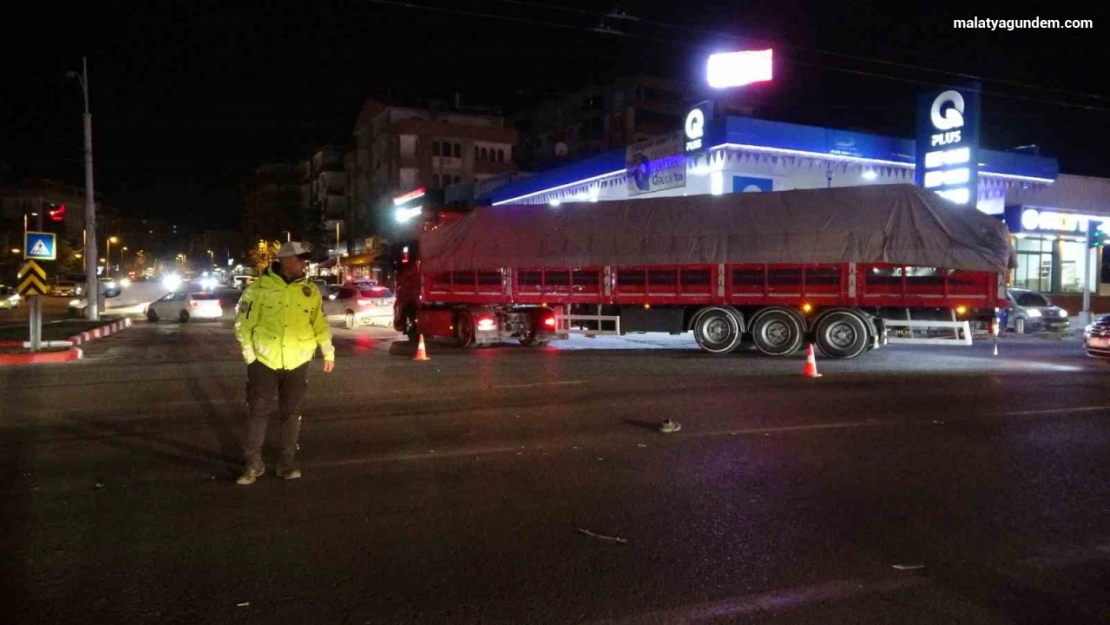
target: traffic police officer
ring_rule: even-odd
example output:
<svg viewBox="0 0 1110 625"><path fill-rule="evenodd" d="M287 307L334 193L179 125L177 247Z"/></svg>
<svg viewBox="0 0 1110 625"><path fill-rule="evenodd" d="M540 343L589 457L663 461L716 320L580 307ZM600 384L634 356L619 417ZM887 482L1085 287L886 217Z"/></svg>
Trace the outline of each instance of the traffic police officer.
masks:
<svg viewBox="0 0 1110 625"><path fill-rule="evenodd" d="M249 407L243 448L246 464L237 484L249 485L266 472L261 453L273 400L277 396L282 421L280 442L281 456L277 466L277 475L285 479L298 479L302 472L294 465L301 420L301 410L307 387L307 367L319 346L324 358L323 371L329 374L335 367L335 353L327 320L322 309L322 297L316 285L304 280L309 251L300 242L287 242L278 250L276 262L246 289L239 302L235 326L235 334L248 367L247 398Z"/></svg>

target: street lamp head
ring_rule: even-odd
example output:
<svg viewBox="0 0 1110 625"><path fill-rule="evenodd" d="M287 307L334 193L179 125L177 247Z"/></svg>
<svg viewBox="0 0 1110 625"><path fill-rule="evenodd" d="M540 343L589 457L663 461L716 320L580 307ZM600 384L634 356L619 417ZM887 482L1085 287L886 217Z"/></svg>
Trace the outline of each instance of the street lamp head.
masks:
<svg viewBox="0 0 1110 625"><path fill-rule="evenodd" d="M118 241L118 237L114 236L113 236L109 238L109 241L112 243L117 243Z"/></svg>

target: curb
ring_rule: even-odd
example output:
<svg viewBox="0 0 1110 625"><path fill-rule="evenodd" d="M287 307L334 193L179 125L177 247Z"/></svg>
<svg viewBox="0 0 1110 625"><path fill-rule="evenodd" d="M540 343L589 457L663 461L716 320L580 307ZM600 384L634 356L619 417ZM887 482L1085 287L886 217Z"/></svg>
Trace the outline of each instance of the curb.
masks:
<svg viewBox="0 0 1110 625"><path fill-rule="evenodd" d="M106 337L123 329L132 326L132 320L128 317L104 326L72 336L68 340L73 346L78 346L93 340Z"/></svg>
<svg viewBox="0 0 1110 625"><path fill-rule="evenodd" d="M31 353L0 354L0 365L11 365L57 363L69 362L82 359L84 354L78 346L99 338L103 338L132 326L131 318L125 318L95 329L75 335L64 341L43 341L42 346L48 348L55 348L59 347L68 348L63 350ZM0 347L11 347L29 349L30 343L26 341L0 341Z"/></svg>
<svg viewBox="0 0 1110 625"><path fill-rule="evenodd" d="M46 364L49 363L61 363L75 361L83 358L83 351L79 348L71 347L63 351L29 353L11 354L0 354L0 365Z"/></svg>

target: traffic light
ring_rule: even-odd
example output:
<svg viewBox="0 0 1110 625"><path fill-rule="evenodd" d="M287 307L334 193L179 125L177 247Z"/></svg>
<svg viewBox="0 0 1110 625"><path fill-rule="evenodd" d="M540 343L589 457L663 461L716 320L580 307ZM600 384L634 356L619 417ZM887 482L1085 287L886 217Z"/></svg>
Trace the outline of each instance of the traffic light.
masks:
<svg viewBox="0 0 1110 625"><path fill-rule="evenodd" d="M1092 249L1102 247L1106 244L1108 239L1110 239L1110 233L1103 229L1103 224L1091 222L1088 227L1088 247Z"/></svg>
<svg viewBox="0 0 1110 625"><path fill-rule="evenodd" d="M64 222L66 208L64 204L60 205L48 204L47 211L50 221L55 223Z"/></svg>

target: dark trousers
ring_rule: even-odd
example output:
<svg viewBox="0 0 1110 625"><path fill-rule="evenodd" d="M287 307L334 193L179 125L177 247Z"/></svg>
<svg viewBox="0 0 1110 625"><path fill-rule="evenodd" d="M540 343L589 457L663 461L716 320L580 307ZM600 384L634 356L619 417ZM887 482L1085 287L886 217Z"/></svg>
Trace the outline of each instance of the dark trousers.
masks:
<svg viewBox="0 0 1110 625"><path fill-rule="evenodd" d="M248 366L247 397L249 409L247 419L243 450L247 463L256 466L262 463L261 453L267 429L269 415L272 411L275 395L278 399L281 420L280 438L281 462L287 466L292 465L296 453L301 421L301 411L307 388L307 375L308 363L291 370L273 370L256 360Z"/></svg>

